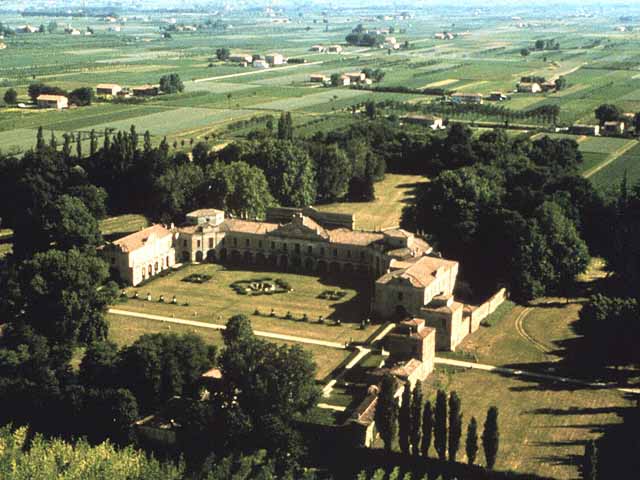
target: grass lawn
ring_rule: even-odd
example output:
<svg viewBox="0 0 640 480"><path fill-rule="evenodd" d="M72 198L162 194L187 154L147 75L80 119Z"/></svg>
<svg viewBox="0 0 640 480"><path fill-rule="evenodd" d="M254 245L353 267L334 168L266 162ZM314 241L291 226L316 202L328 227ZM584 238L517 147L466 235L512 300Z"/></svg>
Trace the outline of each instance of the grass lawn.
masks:
<svg viewBox="0 0 640 480"><path fill-rule="evenodd" d="M352 203L341 203L317 206L318 210L342 213L355 213L356 229L375 230L399 225L402 210L412 196L414 191L419 184L426 181L425 177L414 175L387 174L383 180L375 185L376 200L372 202Z"/></svg>
<svg viewBox="0 0 640 480"><path fill-rule="evenodd" d="M118 309L154 314L214 323L225 323L228 318L236 314L244 314L249 316L255 329L272 332L345 343L350 340L364 340L375 330L375 325L361 331L359 324L369 310L370 292L355 289L359 282L341 280L339 284L310 276L278 272L262 272L229 269L221 265L203 264L188 266L165 277L160 277L141 287L126 289L130 297L137 290L143 299L149 292L155 301L130 300L126 303L116 305ZM294 290L290 292L271 295L250 296L237 294L230 286L234 281L262 279L263 278L282 279L289 283ZM319 299L319 295L326 290L342 290L347 294L339 301ZM194 273L211 275L211 280L202 284L183 282L184 278ZM164 295L167 300L176 295L179 306L157 302L160 295ZM298 320L306 313L311 321L305 322L282 318L289 312ZM324 324L318 324L317 319L320 315L329 320ZM341 319L342 326L335 326L333 320ZM276 318L268 316L272 308L275 312ZM263 315L253 315L257 308ZM186 301L189 305L183 306Z"/></svg>
<svg viewBox="0 0 640 480"><path fill-rule="evenodd" d="M119 216L107 218L100 221L100 229L103 236L116 238L131 233L135 232L148 226L149 222L144 216L136 214L127 214Z"/></svg>
<svg viewBox="0 0 640 480"><path fill-rule="evenodd" d="M583 389L569 389L563 386L503 376L482 371L438 368L429 378L424 386L426 395L434 402L436 389L442 388L449 392L456 391L461 397L464 431L472 415L478 420L480 434L487 409L495 404L499 410L500 448L497 459L496 470L516 470L520 473L533 473L558 479L572 479L579 478L578 464L584 451L584 445L587 440L598 437L607 425L621 422L618 413L622 407L628 407L631 402L615 391ZM461 450L458 455L458 461L466 461L463 438ZM478 460L484 465L482 449L478 453Z"/></svg>
<svg viewBox="0 0 640 480"><path fill-rule="evenodd" d="M207 343L222 347L223 343L221 333L216 330L172 324L166 324L152 320L108 314L107 319L110 328L109 333L109 339L121 347L132 343L144 334L159 333L172 333L181 334L192 333L201 336ZM301 347L312 353L317 366L317 372L316 377L319 381L332 372L339 364L343 362L350 353L350 351L305 344ZM288 342L277 341L274 343L285 344L292 344Z"/></svg>

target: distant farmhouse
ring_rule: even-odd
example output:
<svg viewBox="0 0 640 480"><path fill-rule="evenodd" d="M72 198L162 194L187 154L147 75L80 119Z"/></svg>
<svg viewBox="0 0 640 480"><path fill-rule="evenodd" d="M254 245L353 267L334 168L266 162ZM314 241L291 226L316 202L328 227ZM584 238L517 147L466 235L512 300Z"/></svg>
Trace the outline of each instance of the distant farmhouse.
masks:
<svg viewBox="0 0 640 480"><path fill-rule="evenodd" d="M98 84L96 87L96 94L103 96L115 96L123 90L121 86L117 84Z"/></svg>
<svg viewBox="0 0 640 480"><path fill-rule="evenodd" d="M59 110L63 109L68 108L68 99L66 96L58 95L42 94L37 97L36 101L38 108L55 108Z"/></svg>
<svg viewBox="0 0 640 480"><path fill-rule="evenodd" d="M450 98L452 103L457 104L483 104L483 98L482 94L476 93L467 93L462 92L458 93L453 93Z"/></svg>
<svg viewBox="0 0 640 480"><path fill-rule="evenodd" d="M542 89L539 83L535 82L521 82L517 84L517 91L521 93L538 93L542 91Z"/></svg>
<svg viewBox="0 0 640 480"><path fill-rule="evenodd" d="M585 125L575 124L569 128L569 132L576 135L581 135L600 136L600 125Z"/></svg>
<svg viewBox="0 0 640 480"><path fill-rule="evenodd" d="M266 222L228 218L221 210L203 209L188 214L186 224L180 227L155 225L105 245L101 253L121 279L134 286L179 263L204 261L261 266L297 271L351 275L375 278L375 291L371 306L371 313L378 319L396 319L417 318L436 330L436 349L454 350L466 335L478 329L480 321L490 313L490 306L477 311L455 300L453 295L459 267L457 262L432 256L432 248L427 242L407 230L397 229L376 232L355 230L355 221L353 215L322 212L312 209L275 208L268 210Z"/></svg>
<svg viewBox="0 0 640 480"><path fill-rule="evenodd" d="M322 74L313 74L309 76L309 81L313 83L327 83L330 81L330 77L326 75Z"/></svg>
<svg viewBox="0 0 640 480"><path fill-rule="evenodd" d="M159 95L159 87L152 85L144 85L140 86L132 87L131 90L134 96L145 97L151 96L155 96Z"/></svg>

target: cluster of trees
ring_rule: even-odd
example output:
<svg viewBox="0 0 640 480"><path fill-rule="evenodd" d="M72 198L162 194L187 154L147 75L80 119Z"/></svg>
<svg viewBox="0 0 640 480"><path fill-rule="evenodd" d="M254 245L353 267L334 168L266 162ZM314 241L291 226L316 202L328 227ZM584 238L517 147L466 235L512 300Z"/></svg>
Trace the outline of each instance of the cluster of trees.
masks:
<svg viewBox="0 0 640 480"><path fill-rule="evenodd" d="M422 104L421 109L424 113L435 114L439 114L448 117L464 117L468 115L472 118L495 118L506 125L523 121L531 121L544 124L557 124L560 113L560 106L555 104L548 104L526 110L513 110L503 105L490 103L482 104L460 104L444 102L432 102L430 103ZM404 110L415 111L415 105L409 105L398 102L391 102L388 101L377 104L382 107L390 107L397 110Z"/></svg>
<svg viewBox="0 0 640 480"><path fill-rule="evenodd" d="M535 42L534 46L535 50L539 51L548 50L560 50L560 44L557 40L553 39L549 39L545 40L544 39L540 39Z"/></svg>
<svg viewBox="0 0 640 480"><path fill-rule="evenodd" d="M433 241L447 258L460 259L463 276L476 288L475 293L485 295L499 286L507 286L515 299L524 302L549 293L565 296L573 287L576 275L584 271L590 259L587 242L595 254L608 236L602 221L605 214L604 200L589 181L579 176L577 168L582 158L575 140L553 140L547 137L532 141L525 137L510 139L500 130L485 133L473 140L471 130L459 125L451 127L445 143L449 143L448 156L441 158L441 173L420 188L415 205L404 209L402 224L409 228L429 232Z"/></svg>
<svg viewBox="0 0 640 480"><path fill-rule="evenodd" d="M180 74L173 73L161 77L159 82L160 90L166 93L171 94L176 93L180 93L184 91L184 85L179 75Z"/></svg>
<svg viewBox="0 0 640 480"><path fill-rule="evenodd" d="M385 36L380 34L366 30L365 29L362 24L359 24L347 35L345 39L348 44L358 46L364 46L371 47L380 45L384 42Z"/></svg>
<svg viewBox="0 0 640 480"><path fill-rule="evenodd" d="M404 387L399 408L395 394L398 388L397 380L392 375L386 375L382 381L376 407L375 417L376 427L384 443L385 449L390 452L397 438L402 453L408 455L428 457L432 443L437 457L443 461L455 462L460 448L463 431L463 415L461 409L461 400L455 391L448 396L443 390L438 390L434 407L429 400L423 402L422 382L417 382L414 389L407 383ZM493 470L499 448L498 411L496 407L489 407L481 438L487 467ZM475 463L479 449L478 442L478 427L476 419L472 417L467 428L465 444L466 461L470 466Z"/></svg>
<svg viewBox="0 0 640 480"><path fill-rule="evenodd" d="M228 59L230 55L230 52L228 48L224 47L216 49L215 55L216 53L216 58L221 61L224 61Z"/></svg>

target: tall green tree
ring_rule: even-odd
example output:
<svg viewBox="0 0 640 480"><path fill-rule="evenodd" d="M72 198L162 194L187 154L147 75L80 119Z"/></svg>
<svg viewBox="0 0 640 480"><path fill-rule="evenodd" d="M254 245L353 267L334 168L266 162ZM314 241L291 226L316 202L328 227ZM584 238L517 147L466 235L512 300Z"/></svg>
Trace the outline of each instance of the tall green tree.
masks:
<svg viewBox="0 0 640 480"><path fill-rule="evenodd" d="M391 375L387 373L382 380L377 402L375 413L375 421L376 427L384 443L384 447L387 452L391 452L398 430L398 406L395 398L395 394L397 387L396 379Z"/></svg>
<svg viewBox="0 0 640 480"><path fill-rule="evenodd" d="M492 405L488 410L482 435L482 441L486 463L488 469L493 469L496 461L499 448L498 408Z"/></svg>
<svg viewBox="0 0 640 480"><path fill-rule="evenodd" d="M447 451L447 394L442 390L438 390L436 398L436 402L434 414L434 446L440 460L445 460Z"/></svg>
<svg viewBox="0 0 640 480"><path fill-rule="evenodd" d="M352 167L351 162L344 151L335 144L327 146L321 146L319 154L315 157L318 197L318 201L329 203L335 202L344 199L349 192L349 181L351 177Z"/></svg>
<svg viewBox="0 0 640 480"><path fill-rule="evenodd" d="M423 457L428 457L429 451L431 444L433 432L434 424L434 418L433 411L431 406L431 402L427 400L424 405L422 417L422 430L421 453Z"/></svg>
<svg viewBox="0 0 640 480"><path fill-rule="evenodd" d="M101 244L102 238L97 220L87 208L81 199L68 195L61 195L56 203L50 207L50 211L47 215L46 231L50 240L58 250L69 250L73 248L89 254L94 253L96 248Z"/></svg>
<svg viewBox="0 0 640 480"><path fill-rule="evenodd" d="M417 456L420 454L420 442L422 434L423 401L422 382L418 380L414 388L411 403L410 430L410 438L413 456Z"/></svg>
<svg viewBox="0 0 640 480"><path fill-rule="evenodd" d="M93 254L85 254L73 248L67 251L53 250L35 254L31 259L22 262L18 265L12 279L12 286L7 295L10 317L21 324L27 325L53 342L66 345L87 344L93 341L105 339L108 331L108 326L104 317L108 306L114 299L116 292L114 288L102 288L109 277L107 265Z"/></svg>
<svg viewBox="0 0 640 480"><path fill-rule="evenodd" d="M479 450L478 443L477 422L475 418L476 417L472 417L468 425L466 437L465 448L467 459L467 463L470 465L474 464L477 456L478 448Z"/></svg>
<svg viewBox="0 0 640 480"><path fill-rule="evenodd" d="M15 105L17 102L17 98L18 98L16 90L12 88L10 88L5 91L3 98L5 104L10 105Z"/></svg>
<svg viewBox="0 0 640 480"><path fill-rule="evenodd" d="M277 129L277 138L281 140L293 140L293 128L292 117L290 112L282 112L278 122Z"/></svg>
<svg viewBox="0 0 640 480"><path fill-rule="evenodd" d="M462 432L462 421L461 402L457 392L453 391L450 395L449 400L449 424L448 447L449 460L455 462L456 460L457 453L459 449Z"/></svg>
<svg viewBox="0 0 640 480"><path fill-rule="evenodd" d="M401 404L398 417L398 433L400 449L406 455L410 455L411 438L410 440L411 424L411 391L410 384L406 382L401 399Z"/></svg>

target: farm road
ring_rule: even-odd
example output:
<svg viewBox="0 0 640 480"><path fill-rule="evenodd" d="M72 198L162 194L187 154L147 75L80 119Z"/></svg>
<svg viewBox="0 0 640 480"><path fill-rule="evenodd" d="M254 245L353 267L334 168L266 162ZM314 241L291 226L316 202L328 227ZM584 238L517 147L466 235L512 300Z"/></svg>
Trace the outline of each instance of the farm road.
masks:
<svg viewBox="0 0 640 480"><path fill-rule="evenodd" d="M247 76L259 74L263 73L278 72L285 70L307 66L317 65L325 63L324 61L318 61L314 62L304 63L270 69L258 69L247 72L236 73L234 74L229 74L213 77L204 78L193 80L193 83L198 83L210 81L226 79Z"/></svg>

